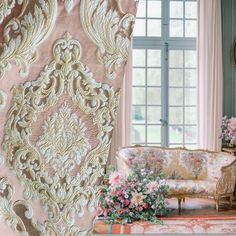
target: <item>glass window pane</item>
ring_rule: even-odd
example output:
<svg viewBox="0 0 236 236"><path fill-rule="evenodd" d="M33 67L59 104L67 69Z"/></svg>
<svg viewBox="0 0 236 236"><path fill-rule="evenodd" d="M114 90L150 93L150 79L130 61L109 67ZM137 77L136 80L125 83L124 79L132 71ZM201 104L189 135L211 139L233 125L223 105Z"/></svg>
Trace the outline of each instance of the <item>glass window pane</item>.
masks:
<svg viewBox="0 0 236 236"><path fill-rule="evenodd" d="M135 22L134 30L133 35L136 36L145 36L146 34L146 28L145 19L136 19Z"/></svg>
<svg viewBox="0 0 236 236"><path fill-rule="evenodd" d="M193 67L193 68L197 67L197 60L196 51L191 50L187 50L183 53L185 53L185 68L187 67L191 67L189 68Z"/></svg>
<svg viewBox="0 0 236 236"><path fill-rule="evenodd" d="M169 142L172 143L182 143L183 141L183 127L181 126L170 126L169 129Z"/></svg>
<svg viewBox="0 0 236 236"><path fill-rule="evenodd" d="M153 0L149 0L147 1L148 5L148 17L156 17L161 18L161 1Z"/></svg>
<svg viewBox="0 0 236 236"><path fill-rule="evenodd" d="M196 105L197 103L197 93L196 89L192 88L186 88L185 91L185 105Z"/></svg>
<svg viewBox="0 0 236 236"><path fill-rule="evenodd" d="M183 89L181 88L182 89L178 88L169 88L169 104L170 106L175 105L173 106L177 105L181 105L179 106L183 105Z"/></svg>
<svg viewBox="0 0 236 236"><path fill-rule="evenodd" d="M135 68L133 70L133 85L145 85L145 69Z"/></svg>
<svg viewBox="0 0 236 236"><path fill-rule="evenodd" d="M183 69L169 69L169 86L176 86L180 87L183 86Z"/></svg>
<svg viewBox="0 0 236 236"><path fill-rule="evenodd" d="M195 107L185 107L185 124L196 124L197 122L197 108Z"/></svg>
<svg viewBox="0 0 236 236"><path fill-rule="evenodd" d="M133 98L133 104L137 104L144 105L145 103L145 88L135 88L137 87L133 88L133 94L132 92Z"/></svg>
<svg viewBox="0 0 236 236"><path fill-rule="evenodd" d="M161 86L161 69L148 69L148 77L147 82L149 86Z"/></svg>
<svg viewBox="0 0 236 236"><path fill-rule="evenodd" d="M183 37L183 20L170 20L170 26L169 31L170 31L169 33L170 37Z"/></svg>
<svg viewBox="0 0 236 236"><path fill-rule="evenodd" d="M186 2L185 3L185 18L189 18L196 19L197 17L197 4L196 2L192 2L188 1Z"/></svg>
<svg viewBox="0 0 236 236"><path fill-rule="evenodd" d="M160 105L161 103L161 89L159 88L148 88L147 91L147 104L150 105Z"/></svg>
<svg viewBox="0 0 236 236"><path fill-rule="evenodd" d="M133 51L133 66L145 66L145 50L136 49L134 50Z"/></svg>
<svg viewBox="0 0 236 236"><path fill-rule="evenodd" d="M185 37L196 37L197 35L197 21L195 20L185 20Z"/></svg>
<svg viewBox="0 0 236 236"><path fill-rule="evenodd" d="M133 125L132 128L132 141L135 143L145 143L145 126L143 125Z"/></svg>
<svg viewBox="0 0 236 236"><path fill-rule="evenodd" d="M148 106L147 109L147 123L153 123L158 124L160 123L161 115L161 107L157 106L151 106L153 107Z"/></svg>
<svg viewBox="0 0 236 236"><path fill-rule="evenodd" d="M161 20L157 20L151 19L153 20L147 20L148 27L148 31L147 32L148 36L159 37L161 37Z"/></svg>
<svg viewBox="0 0 236 236"><path fill-rule="evenodd" d="M169 124L183 124L183 108L181 107L169 107Z"/></svg>
<svg viewBox="0 0 236 236"><path fill-rule="evenodd" d="M140 0L138 4L138 6L137 17L145 17L146 15L146 0Z"/></svg>
<svg viewBox="0 0 236 236"><path fill-rule="evenodd" d="M181 50L170 50L169 53L169 67L182 68L183 68L183 51Z"/></svg>
<svg viewBox="0 0 236 236"><path fill-rule="evenodd" d="M147 59L148 60L147 65L151 67L161 67L161 50L148 50Z"/></svg>
<svg viewBox="0 0 236 236"><path fill-rule="evenodd" d="M197 131L196 126L186 126L185 129L185 133L184 131L185 135L185 142L188 143L196 143L197 141Z"/></svg>
<svg viewBox="0 0 236 236"><path fill-rule="evenodd" d="M196 69L185 69L185 86L193 87L197 86L197 73Z"/></svg>
<svg viewBox="0 0 236 236"><path fill-rule="evenodd" d="M133 106L132 117L133 123L145 123L145 106Z"/></svg>
<svg viewBox="0 0 236 236"><path fill-rule="evenodd" d="M170 1L170 18L183 18L183 2L181 1Z"/></svg>
<svg viewBox="0 0 236 236"><path fill-rule="evenodd" d="M153 126L147 126L147 141L148 143L152 142L159 143L161 142L161 126L155 126L151 125Z"/></svg>

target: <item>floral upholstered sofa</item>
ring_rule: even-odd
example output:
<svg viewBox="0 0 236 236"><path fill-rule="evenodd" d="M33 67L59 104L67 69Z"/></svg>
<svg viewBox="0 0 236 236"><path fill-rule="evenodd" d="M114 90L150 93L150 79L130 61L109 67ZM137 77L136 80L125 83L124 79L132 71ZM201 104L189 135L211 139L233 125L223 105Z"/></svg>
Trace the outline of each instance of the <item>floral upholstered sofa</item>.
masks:
<svg viewBox="0 0 236 236"><path fill-rule="evenodd" d="M229 197L231 205L234 194L236 178L236 157L222 152L217 153L200 150L190 150L179 148L168 148L154 147L141 146L137 147L125 147L118 150L116 155L118 167L118 171L128 174L132 171L132 166L136 163L142 168L147 168L153 171L161 170L164 173L167 185L170 187L169 196L178 198L179 210L181 210L181 201L185 199L185 197L196 197L213 198L216 202L216 209L218 210L219 206L219 202L222 197Z"/></svg>

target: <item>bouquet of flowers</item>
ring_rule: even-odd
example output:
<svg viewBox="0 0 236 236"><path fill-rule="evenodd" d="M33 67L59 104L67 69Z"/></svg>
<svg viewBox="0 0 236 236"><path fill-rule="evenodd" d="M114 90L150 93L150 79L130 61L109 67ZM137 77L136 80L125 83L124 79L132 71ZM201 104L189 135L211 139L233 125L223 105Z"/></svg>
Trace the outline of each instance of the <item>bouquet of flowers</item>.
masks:
<svg viewBox="0 0 236 236"><path fill-rule="evenodd" d="M106 218L106 223L112 223L116 222L121 223L131 223L137 220L143 220L158 223L163 222L158 219L158 216L163 216L169 214L169 209L166 208L167 203L166 201L166 197L168 193L168 187L165 182L161 177L160 173L155 175L152 171L149 171L145 169L134 168L133 173L126 177L126 176L116 171L113 171L105 177L106 185L103 186L100 192L99 207L100 214L103 214Z"/></svg>
<svg viewBox="0 0 236 236"><path fill-rule="evenodd" d="M227 118L227 116L224 116L222 120L222 133L221 138L222 138L224 142L228 143L235 144L236 140L236 118L232 117L233 118Z"/></svg>

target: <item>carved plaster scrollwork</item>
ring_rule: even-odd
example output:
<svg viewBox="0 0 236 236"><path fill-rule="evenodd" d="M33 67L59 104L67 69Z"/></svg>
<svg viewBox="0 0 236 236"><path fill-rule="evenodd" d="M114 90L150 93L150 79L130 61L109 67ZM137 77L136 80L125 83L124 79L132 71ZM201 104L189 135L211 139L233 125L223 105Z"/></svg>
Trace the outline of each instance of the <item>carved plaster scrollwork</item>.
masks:
<svg viewBox="0 0 236 236"><path fill-rule="evenodd" d="M26 200L37 197L41 200L41 204L48 211L48 220L35 226L42 235L58 236L86 234L92 229L80 229L74 220L84 215L84 206L93 213L97 206L97 193L100 178L103 174L105 165L108 157L111 140L111 133L113 128L120 94L107 84L98 83L93 79L93 75L87 67L80 62L81 52L81 44L67 33L64 37L56 41L53 47L53 60L44 69L37 80L28 82L14 89L13 101L5 127L5 136L3 147L7 155L9 166L25 186L24 196ZM46 112L53 108L66 94L72 103L84 114L82 119L70 109L68 104L64 104L45 121L42 128L42 132L35 146L30 140L32 132L32 124L37 121L37 116L42 112ZM89 137L86 131L86 116L97 131L96 139L98 143L93 147L88 144ZM63 172L57 168L62 162L65 163ZM55 173L48 172L48 167L52 168ZM62 141L66 146L61 148ZM64 126L65 124L67 130L63 130ZM78 145L73 145L76 141ZM57 159L61 159L58 164ZM54 139L58 140L56 144Z"/></svg>
<svg viewBox="0 0 236 236"><path fill-rule="evenodd" d="M16 3L20 4L19 5L23 3L23 0L1 0L0 5L0 25L6 17L10 14L12 9L15 7Z"/></svg>
<svg viewBox="0 0 236 236"><path fill-rule="evenodd" d="M7 100L7 95L4 91L0 90L0 111L4 108L5 108Z"/></svg>
<svg viewBox="0 0 236 236"><path fill-rule="evenodd" d="M57 12L57 0L37 0L33 1L33 7L31 1L27 0L23 3L23 9L19 17L11 19L5 27L4 30L4 42L0 44L0 78L2 78L6 70L9 70L11 67L11 61L15 62L20 69L20 76L24 77L28 75L30 65L35 61L36 57L36 48L47 36L51 31L55 23Z"/></svg>
<svg viewBox="0 0 236 236"><path fill-rule="evenodd" d="M71 114L71 110L66 103L64 106L59 109L58 113L53 114L53 116L48 118L45 122L43 126L44 133L40 137L36 144L39 148L40 152L45 156L47 163L50 163L55 172L59 170L59 176L62 178L75 167L76 164L79 165L82 157L86 155L89 149L91 149L88 138L86 136L86 127L82 120L78 118L75 113Z"/></svg>
<svg viewBox="0 0 236 236"><path fill-rule="evenodd" d="M14 209L15 208L21 206L25 207L24 208L24 215L27 219L31 219L32 217L32 208L28 205L26 201L19 201L13 202L12 199L14 191L14 187L9 183L6 177L0 177L0 217L4 218L8 226L10 226L13 230L18 232L22 236L29 236L23 221L20 216L17 215ZM32 225L36 223L32 221Z"/></svg>
<svg viewBox="0 0 236 236"><path fill-rule="evenodd" d="M65 8L68 13L71 11L74 5L74 0L63 0L64 2Z"/></svg>
<svg viewBox="0 0 236 236"><path fill-rule="evenodd" d="M119 3L120 0L111 1L107 0L93 0L89 1L85 0L81 0L80 7L80 16L82 25L84 30L89 38L97 45L98 49L97 53L97 57L100 63L104 64L105 68L106 77L109 79L116 79L116 71L119 66L128 59L128 55L132 30L135 18L131 13L125 14L122 10Z"/></svg>

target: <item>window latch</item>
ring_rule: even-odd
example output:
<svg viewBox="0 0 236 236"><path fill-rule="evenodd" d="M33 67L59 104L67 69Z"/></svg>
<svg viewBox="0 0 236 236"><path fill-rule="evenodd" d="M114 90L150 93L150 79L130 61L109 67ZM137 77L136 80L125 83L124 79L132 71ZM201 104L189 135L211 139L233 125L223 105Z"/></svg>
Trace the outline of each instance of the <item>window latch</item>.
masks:
<svg viewBox="0 0 236 236"><path fill-rule="evenodd" d="M160 121L162 125L163 126L167 126L168 124L168 122L166 120L162 119L160 119Z"/></svg>

